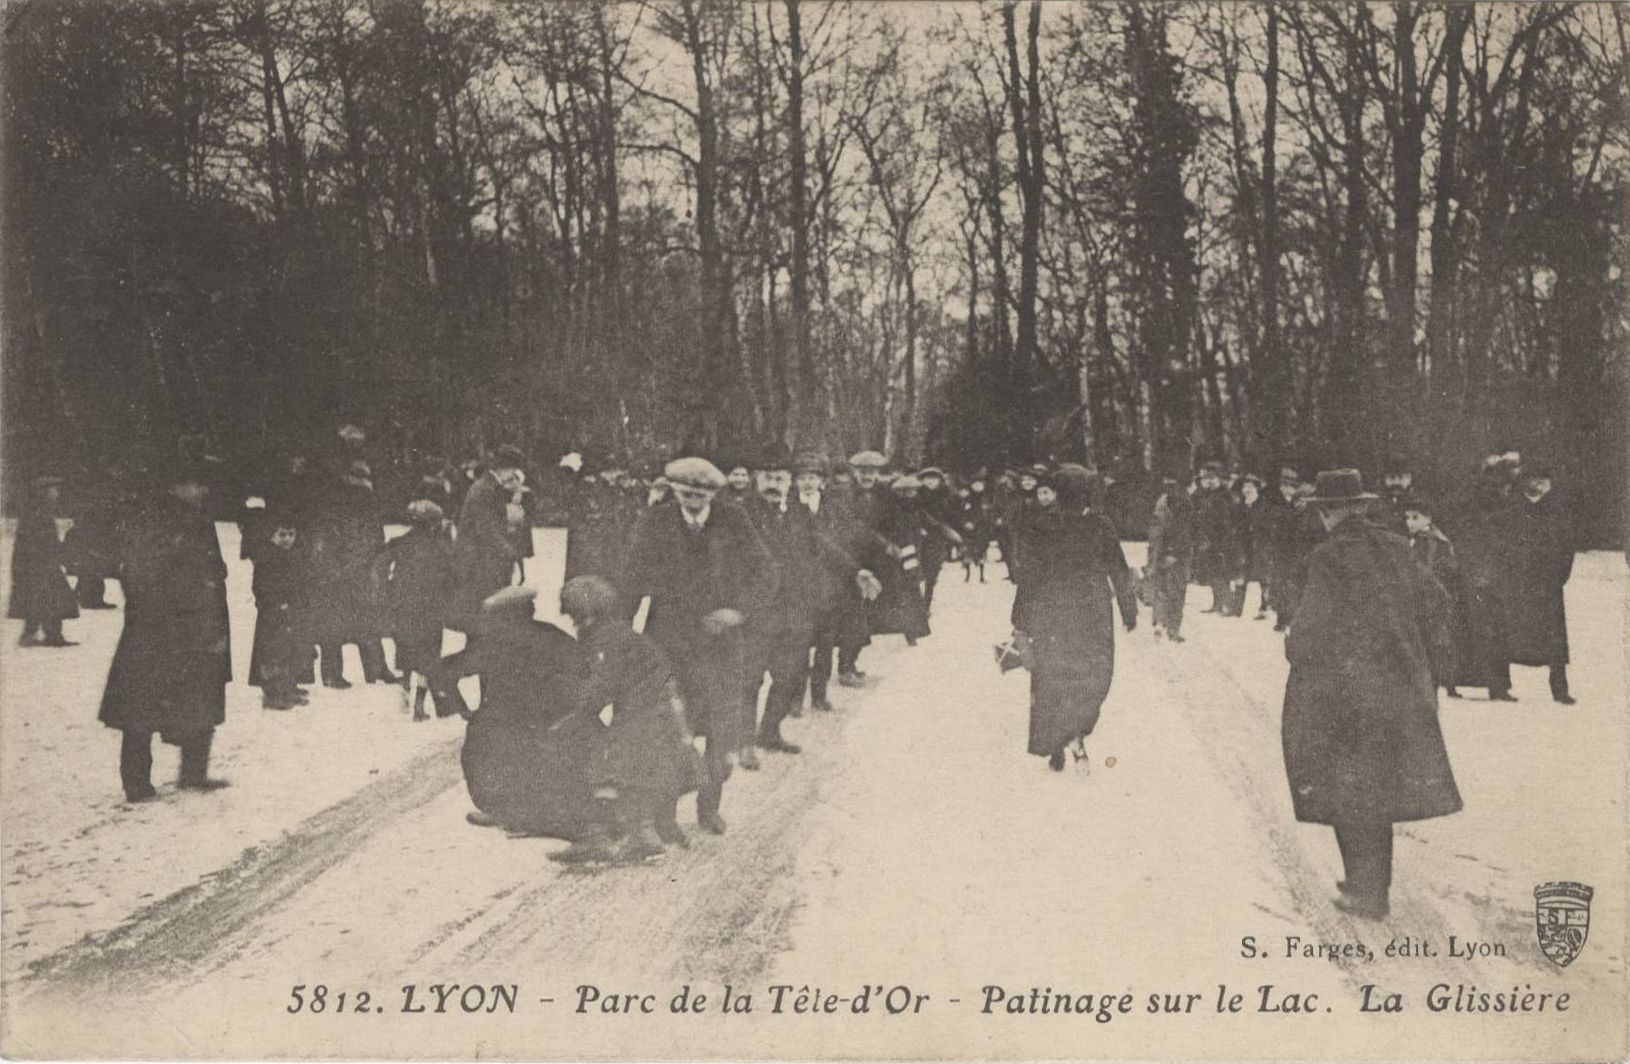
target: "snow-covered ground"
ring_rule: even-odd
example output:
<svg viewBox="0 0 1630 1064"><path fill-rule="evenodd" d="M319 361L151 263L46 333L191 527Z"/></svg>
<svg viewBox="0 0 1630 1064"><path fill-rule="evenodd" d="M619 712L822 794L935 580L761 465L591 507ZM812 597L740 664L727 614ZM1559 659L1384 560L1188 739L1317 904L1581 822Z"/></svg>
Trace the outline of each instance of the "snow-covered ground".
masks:
<svg viewBox="0 0 1630 1064"><path fill-rule="evenodd" d="M296 713L262 712L256 691L234 684L216 761L231 790L126 808L117 789L117 736L95 723L96 702L122 614L93 612L68 627L82 647L53 651L0 648L0 731L8 1052L227 1055L786 1057L870 1056L1544 1058L1566 1033L1582 1058L1623 1055L1626 862L1626 571L1622 555L1581 556L1568 595L1577 707L1552 704L1542 670L1517 670L1518 704L1443 701L1444 731L1466 808L1456 816L1399 827L1392 918L1381 927L1345 919L1329 905L1340 866L1329 830L1292 820L1279 748L1283 645L1268 623L1198 614L1206 592L1195 591L1184 646L1154 640L1147 625L1119 640L1115 685L1092 743L1091 769L1055 775L1025 753L1026 674L998 674L989 648L1006 633L1011 586L943 573L931 637L913 651L881 638L862 659L877 681L862 691L833 688L840 712L788 722L802 757L767 756L761 773L738 772L725 792L730 831L649 866L575 875L544 859L559 843L470 828L456 759L459 723L411 724L395 689L320 690ZM860 985L908 985L934 1000L921 1016L651 1019L573 1015L574 986L672 994L687 982L716 996L724 984L753 989L762 1016L772 983L852 995ZM509 1017L325 1021L283 1015L294 983L386 990L435 981L520 982L534 1005ZM1329 1024L1303 1018L1217 1015L1216 984L1311 992L1349 1012L1366 982L1409 996L1410 1023ZM1421 994L1435 982L1570 989L1578 1002L1572 1019L1422 1015ZM1564 973L1539 956L1533 928L1532 887L1556 879L1596 885L1588 946ZM1138 993L1138 1013L1111 1021L979 1014L985 986ZM1392 938L1501 942L1503 958L1352 961L1285 957L1285 936L1383 949ZM529 573L552 608L564 537L542 530ZM246 566L233 563L235 661L245 665L253 622ZM1149 993L1205 993L1205 1008L1167 1020L1142 1014ZM99 1003L101 1023L65 1028L51 1003L64 990ZM1271 963L1240 955L1245 935L1255 936ZM236 533L223 525L223 550L235 559Z"/></svg>
<svg viewBox="0 0 1630 1064"><path fill-rule="evenodd" d="M162 800L135 806L125 804L118 776L120 733L101 726L95 715L123 621L123 610L86 611L65 626L75 648L17 648L18 622L8 622L0 648L0 822L3 827L3 955L5 976L95 930L114 926L148 902L163 898L267 843L381 776L434 750L455 759L464 726L457 718L413 724L399 687L363 685L356 646L346 646L346 676L357 686L340 692L312 684L310 705L287 713L261 709L259 689L245 684L255 619L249 562L238 560L239 538L235 524L217 525L223 554L229 563L228 589L235 682L227 688L227 722L217 732L210 771L234 784L226 791L201 795L175 789L176 750L155 740L154 778ZM528 585L541 588L538 616L554 621L565 545L562 530L537 530L537 558L528 560ZM0 597L8 594L10 534L5 535ZM109 600L122 603L117 581L109 583ZM448 633L449 652L462 637Z"/></svg>

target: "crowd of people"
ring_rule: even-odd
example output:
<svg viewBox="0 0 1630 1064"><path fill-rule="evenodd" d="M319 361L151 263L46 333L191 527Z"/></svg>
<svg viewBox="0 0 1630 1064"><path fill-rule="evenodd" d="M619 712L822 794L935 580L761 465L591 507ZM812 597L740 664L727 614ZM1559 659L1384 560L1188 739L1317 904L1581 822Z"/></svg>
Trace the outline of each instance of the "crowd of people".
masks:
<svg viewBox="0 0 1630 1064"><path fill-rule="evenodd" d="M1391 462L1383 472L1381 493L1365 510L1372 520L1407 539L1416 557L1448 592L1451 611L1437 681L1450 697L1461 697L1461 688L1484 688L1491 700L1512 701L1511 665L1546 667L1555 702L1574 705L1567 674L1569 655L1563 597L1576 549L1549 469L1525 465L1518 451L1490 452L1474 478L1440 502L1418 489L1407 463ZM1264 476L1227 471L1220 462L1205 462L1192 477L1181 471L1166 477L1148 530L1149 562L1144 579L1145 597L1152 607L1155 636L1181 643L1187 586L1192 582L1211 592L1205 612L1242 618L1253 583L1257 587L1256 620L1273 618L1275 631L1287 631L1296 616L1312 552L1327 536L1309 499L1316 485L1291 466L1280 468L1271 491Z"/></svg>
<svg viewBox="0 0 1630 1064"><path fill-rule="evenodd" d="M1460 805L1436 718L1437 689L1485 688L1491 701L1511 701L1511 666L1547 666L1555 700L1571 705L1563 592L1575 553L1547 471L1510 452L1491 453L1469 485L1440 504L1424 496L1400 462L1383 470L1383 493L1366 493L1359 472L1278 470L1274 481L1215 462L1170 471L1153 506L1146 566L1132 569L1106 502L1114 479L1069 462L951 476L942 468L900 469L875 450L835 460L774 445L752 455L678 457L660 469L588 468L575 452L548 468L568 529L560 610L573 631L536 619L535 592L524 585L538 503L528 456L508 445L466 464L432 463L387 505L377 487L361 430L345 425L319 454L286 453L270 471L210 504L217 471L190 454L153 473L141 490L64 519L61 479L42 476L18 524L10 598L26 646L71 647L62 626L82 608L106 608L105 581L120 580L127 614L100 710L103 723L124 733L119 772L129 802L152 800L152 736L181 748L181 788L215 790L208 754L232 675L224 565L212 520L227 511L238 520L257 612L248 678L269 710L290 712L308 701L307 684L345 689L344 645L357 645L365 684L400 684L415 719L461 716L470 721L462 758L477 823L573 840L555 859L573 863L642 860L689 842L675 815L680 797L695 792L697 827L723 835L725 787L735 770L759 770L761 757L801 753L782 731L788 717L833 711L829 685L867 686L861 655L875 637L899 634L908 646L930 636L936 585L945 571L983 582L997 558L1015 586L1006 656L1030 669L1029 750L1056 771L1081 763L1113 678L1117 621L1135 631L1141 598L1151 610L1155 637L1181 644L1189 584L1210 590L1208 613L1275 621L1291 664L1284 718L1286 767L1297 817L1334 826L1348 873L1338 904L1364 916L1385 914L1394 821L1450 813ZM480 676L480 706L472 711L458 683ZM462 650L442 653L447 629L464 635Z"/></svg>

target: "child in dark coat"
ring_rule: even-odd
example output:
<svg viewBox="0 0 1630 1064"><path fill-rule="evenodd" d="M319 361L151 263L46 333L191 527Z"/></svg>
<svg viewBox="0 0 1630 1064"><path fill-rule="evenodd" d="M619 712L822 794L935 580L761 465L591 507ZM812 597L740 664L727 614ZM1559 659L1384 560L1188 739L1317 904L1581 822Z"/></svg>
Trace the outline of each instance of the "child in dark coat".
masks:
<svg viewBox="0 0 1630 1064"><path fill-rule="evenodd" d="M428 692L427 675L440 659L444 621L455 578L452 547L443 530L443 510L433 502L421 498L409 504L408 513L412 527L407 533L388 542L373 563L373 583L383 590L387 632L394 638L397 670L403 675L413 707L415 721L428 720L424 702Z"/></svg>
<svg viewBox="0 0 1630 1064"><path fill-rule="evenodd" d="M262 688L264 709L288 710L307 701L307 693L298 683L303 678L309 679L314 657L312 640L305 626L304 607L311 573L303 551L297 547L298 533L290 518L269 514L245 545L244 552L253 562L252 588L257 610L248 683Z"/></svg>
<svg viewBox="0 0 1630 1064"><path fill-rule="evenodd" d="M1420 500L1405 499L1399 505L1414 556L1427 569L1448 594L1451 607L1450 623L1443 629L1448 638L1433 647L1435 681L1445 688L1449 697L1458 699L1457 674L1464 651L1465 636L1464 598L1460 566L1451 541L1435 524L1432 506Z"/></svg>

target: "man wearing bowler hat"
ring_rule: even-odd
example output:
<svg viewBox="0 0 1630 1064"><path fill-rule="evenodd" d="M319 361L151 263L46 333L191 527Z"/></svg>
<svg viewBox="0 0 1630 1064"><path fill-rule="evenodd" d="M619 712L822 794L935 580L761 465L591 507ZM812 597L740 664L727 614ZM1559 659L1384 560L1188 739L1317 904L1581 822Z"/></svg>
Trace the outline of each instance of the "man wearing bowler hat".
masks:
<svg viewBox="0 0 1630 1064"><path fill-rule="evenodd" d="M1406 538L1374 524L1367 512L1378 496L1365 491L1358 470L1320 471L1309 501L1329 537L1310 554L1306 580L1285 647L1290 666L1282 717L1283 754L1296 819L1333 826L1345 870L1334 905L1361 918L1379 919L1387 915L1392 874L1393 823L1449 815L1462 807L1437 718L1434 650L1448 644L1443 629L1449 618L1448 595L1415 557Z"/></svg>
<svg viewBox="0 0 1630 1064"><path fill-rule="evenodd" d="M100 722L123 733L119 771L127 801L142 802L158 797L150 780L154 733L181 750L179 786L184 790L211 791L227 785L207 775L214 728L224 722L225 687L231 678L229 617L225 589L226 572L214 526L206 512L207 472L183 459L161 477L163 491L147 501L131 518L121 546L119 576L126 600L124 626L111 666L99 713Z"/></svg>
<svg viewBox="0 0 1630 1064"><path fill-rule="evenodd" d="M732 757L742 744L742 625L750 606L773 595L775 571L771 555L741 507L714 502L727 480L710 461L689 456L668 463L663 473L674 497L647 510L637 523L629 554L626 591L635 605L645 596L651 599L644 632L664 649L676 670L692 733L704 738L707 779L697 793L698 824L710 833L723 834L726 825L720 814L723 785L731 773ZM658 819L657 830L666 842L682 841L670 816Z"/></svg>

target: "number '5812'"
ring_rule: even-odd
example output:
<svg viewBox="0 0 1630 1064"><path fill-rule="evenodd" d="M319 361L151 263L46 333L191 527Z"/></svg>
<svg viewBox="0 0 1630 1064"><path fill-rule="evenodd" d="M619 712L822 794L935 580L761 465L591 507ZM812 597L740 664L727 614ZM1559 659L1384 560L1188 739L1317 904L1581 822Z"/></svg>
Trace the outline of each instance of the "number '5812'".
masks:
<svg viewBox="0 0 1630 1064"><path fill-rule="evenodd" d="M331 1012L338 1014L347 1012L364 1014L381 1010L371 1004L371 995L366 989L353 992L338 991L330 995L329 988L324 984L317 984L308 988L307 984L299 984L291 988L291 998L286 1010L289 1014L309 1013L316 1014Z"/></svg>

